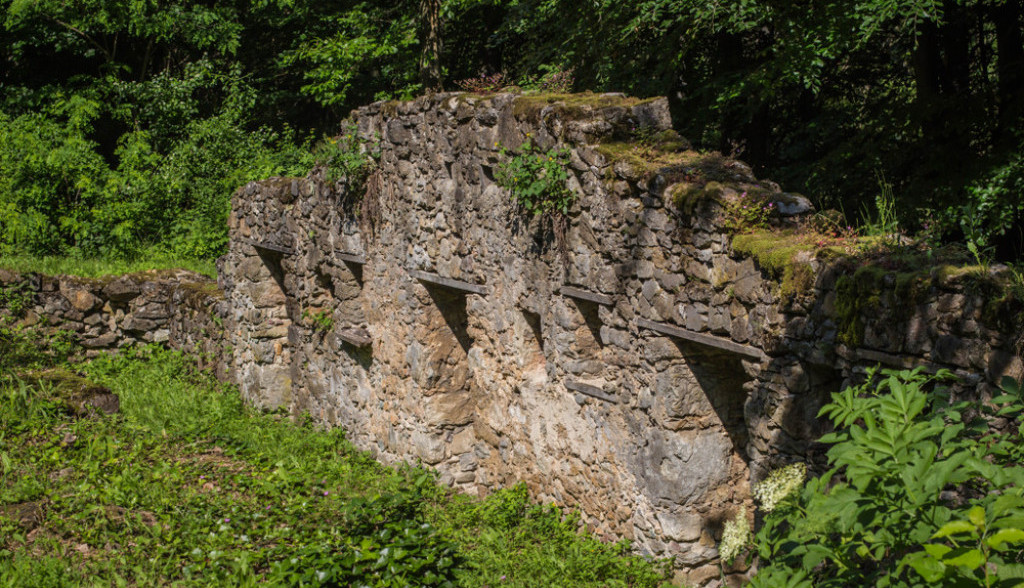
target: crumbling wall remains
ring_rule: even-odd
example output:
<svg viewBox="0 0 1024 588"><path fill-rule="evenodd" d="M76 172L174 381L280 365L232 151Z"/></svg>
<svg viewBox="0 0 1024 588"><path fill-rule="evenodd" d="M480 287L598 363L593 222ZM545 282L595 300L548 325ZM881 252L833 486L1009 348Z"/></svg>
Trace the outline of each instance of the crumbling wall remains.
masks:
<svg viewBox="0 0 1024 588"><path fill-rule="evenodd" d="M757 190L790 216L810 211L806 200L756 179L742 163L690 152L663 164L645 166L619 142L625 129L665 130L669 122L665 100L636 101L609 95L561 101L503 95L486 98L441 94L404 103L379 103L354 111L354 121L368 142L379 142L380 162L364 196L322 176L251 183L236 194L230 221L231 249L223 264L232 319L233 369L247 398L265 406L284 406L349 430L353 441L386 460L418 460L439 470L443 480L473 494L524 480L536 498L580 508L589 526L609 538L628 537L647 554L674 556L694 585L718 577L716 542L724 521L750 502L750 485L772 468L796 460L820 464L824 456L813 442L824 430L817 411L833 392L875 363L952 367L984 390L1005 373L1021 374L1011 330L987 326L980 319L984 301L955 283L927 289L897 324L864 306L864 337L853 345L841 343L835 284L842 270L809 263L817 278L797 295L781 294L778 282L751 259L735 254L722 217L722 200ZM570 188L578 195L564 231L544 217L528 217L494 181L502 146L516 147L528 139L545 148L555 145L571 149ZM692 177L702 176L697 197L693 195Z"/></svg>

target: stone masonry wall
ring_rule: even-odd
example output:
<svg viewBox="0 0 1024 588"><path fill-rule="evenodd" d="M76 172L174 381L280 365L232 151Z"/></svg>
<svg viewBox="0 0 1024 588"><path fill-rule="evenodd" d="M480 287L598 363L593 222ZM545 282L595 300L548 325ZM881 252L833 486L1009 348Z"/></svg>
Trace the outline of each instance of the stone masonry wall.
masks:
<svg viewBox="0 0 1024 588"><path fill-rule="evenodd" d="M101 279L33 274L21 274L0 270L0 288L27 298L28 303L16 324L26 328L52 328L71 332L88 356L138 343L161 343L197 356L201 366L215 370L219 377L227 379L229 362L222 361L225 320L229 315L225 300L215 281L196 273L183 270L154 271Z"/></svg>
<svg viewBox="0 0 1024 588"><path fill-rule="evenodd" d="M1019 309L1008 308L984 287L957 274L909 284L898 275L854 273L856 265L803 260L811 278L789 293L769 271L734 251L723 206L746 192L767 195L786 226L810 210L808 201L755 178L743 163L683 150L669 157L622 142L637 126L659 131L670 126L665 100L638 101L611 94L558 101L502 95L487 98L442 94L405 103L377 103L352 115L367 143L379 143L380 163L364 191L325 181L322 169L305 178L277 178L246 185L234 197L229 254L219 261L219 284L189 271L164 271L101 279L0 272L0 288L29 296L21 326L71 330L89 355L139 342L160 342L194 354L223 378L235 380L250 403L310 413L323 424L345 426L354 442L387 461L418 460L437 469L445 482L475 494L523 481L537 499L580 508L588 526L609 539L629 537L643 553L677 556L681 579L696 586L717 582L717 544L723 522L750 503L750 486L775 467L798 460L821 467L823 422L815 417L829 394L858 379L869 366L947 368L960 375L962 392L988 396L1003 376L1021 377ZM525 215L493 181L502 146L518 146L527 138L542 147L570 148L570 187L578 196L565 225ZM740 582L747 570L731 569L730 583Z"/></svg>
<svg viewBox="0 0 1024 588"><path fill-rule="evenodd" d="M986 300L955 281L929 288L910 306L890 292L880 297L882 307L906 305L897 321L867 306L860 310L865 333L857 345L840 344L835 282L843 270L816 266L814 285L793 296L781 296L778 282L751 259L734 254L722 218L722 202L748 190L767 193L786 216L809 211L807 201L754 178L742 163L694 153L652 170L628 157L616 158L607 145L636 125L662 130L670 126L665 100L635 101L611 95L561 103L503 95L485 98L443 94L404 103L376 103L352 113L365 139L379 142L381 160L364 196L325 182L322 174L248 184L236 194L230 219L231 243L221 276L230 309L231 367L246 398L261 405L309 412L323 423L347 427L354 442L386 460L419 460L439 470L443 480L473 494L524 480L536 498L580 508L589 526L609 538L628 537L646 554L675 555L687 581L698 585L718 578L716 543L723 523L750 501L750 485L774 467L796 460L821 464L821 448L811 442L824 431L816 412L829 395L876 363L953 368L984 393L1004 374L1021 375L1014 330L987 326L982 318ZM564 232L547 220L525 216L493 180L501 146L518 146L528 138L545 148L556 145L571 149L570 187L579 195ZM680 207L673 195L689 191L694 174L710 180L701 196Z"/></svg>

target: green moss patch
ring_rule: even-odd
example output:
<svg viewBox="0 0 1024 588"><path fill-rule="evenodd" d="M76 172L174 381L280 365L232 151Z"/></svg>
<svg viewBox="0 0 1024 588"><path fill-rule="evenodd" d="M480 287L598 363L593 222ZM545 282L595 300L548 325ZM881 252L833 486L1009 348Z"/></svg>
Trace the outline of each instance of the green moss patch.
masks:
<svg viewBox="0 0 1024 588"><path fill-rule="evenodd" d="M535 122L539 121L540 113L549 106L553 106L559 117L565 120L578 120L592 117L595 110L613 107L631 108L638 105L653 102L658 98L643 99L611 94L597 94L590 92L572 94L554 94L546 93L518 95L513 102L513 114L518 120Z"/></svg>
<svg viewBox="0 0 1024 588"><path fill-rule="evenodd" d="M781 232L765 230L760 230L749 233L738 234L733 238L732 247L735 252L752 257L758 264L780 280L779 294L784 297L790 297L807 292L813 287L815 275L810 265L811 260L837 257L844 254L842 248L835 246L821 246L819 235L799 232Z"/></svg>

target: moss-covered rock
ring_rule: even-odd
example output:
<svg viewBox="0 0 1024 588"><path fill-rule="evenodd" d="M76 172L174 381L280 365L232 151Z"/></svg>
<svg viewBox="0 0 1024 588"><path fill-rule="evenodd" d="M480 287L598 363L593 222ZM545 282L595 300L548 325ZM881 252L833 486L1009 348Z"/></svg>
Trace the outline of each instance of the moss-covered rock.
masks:
<svg viewBox="0 0 1024 588"><path fill-rule="evenodd" d="M69 413L81 417L91 417L103 414L114 414L120 411L120 398L108 388L94 383L83 376L64 368L51 369L22 373L22 377L36 384L50 400L64 405Z"/></svg>

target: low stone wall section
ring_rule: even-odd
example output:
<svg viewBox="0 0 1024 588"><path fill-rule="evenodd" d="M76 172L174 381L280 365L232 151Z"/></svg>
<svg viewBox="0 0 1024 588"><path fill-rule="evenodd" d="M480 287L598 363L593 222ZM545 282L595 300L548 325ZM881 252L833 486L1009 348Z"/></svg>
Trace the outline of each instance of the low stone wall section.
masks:
<svg viewBox="0 0 1024 588"><path fill-rule="evenodd" d="M20 298L21 311L15 323L23 328L64 330L71 333L88 356L138 343L160 343L196 356L202 367L212 369L223 379L229 379L229 362L224 361L225 321L231 314L216 281L196 273L183 270L165 270L94 279L63 275L49 276L32 273L22 274L0 270L0 288ZM0 309L0 313L11 314L8 309Z"/></svg>

